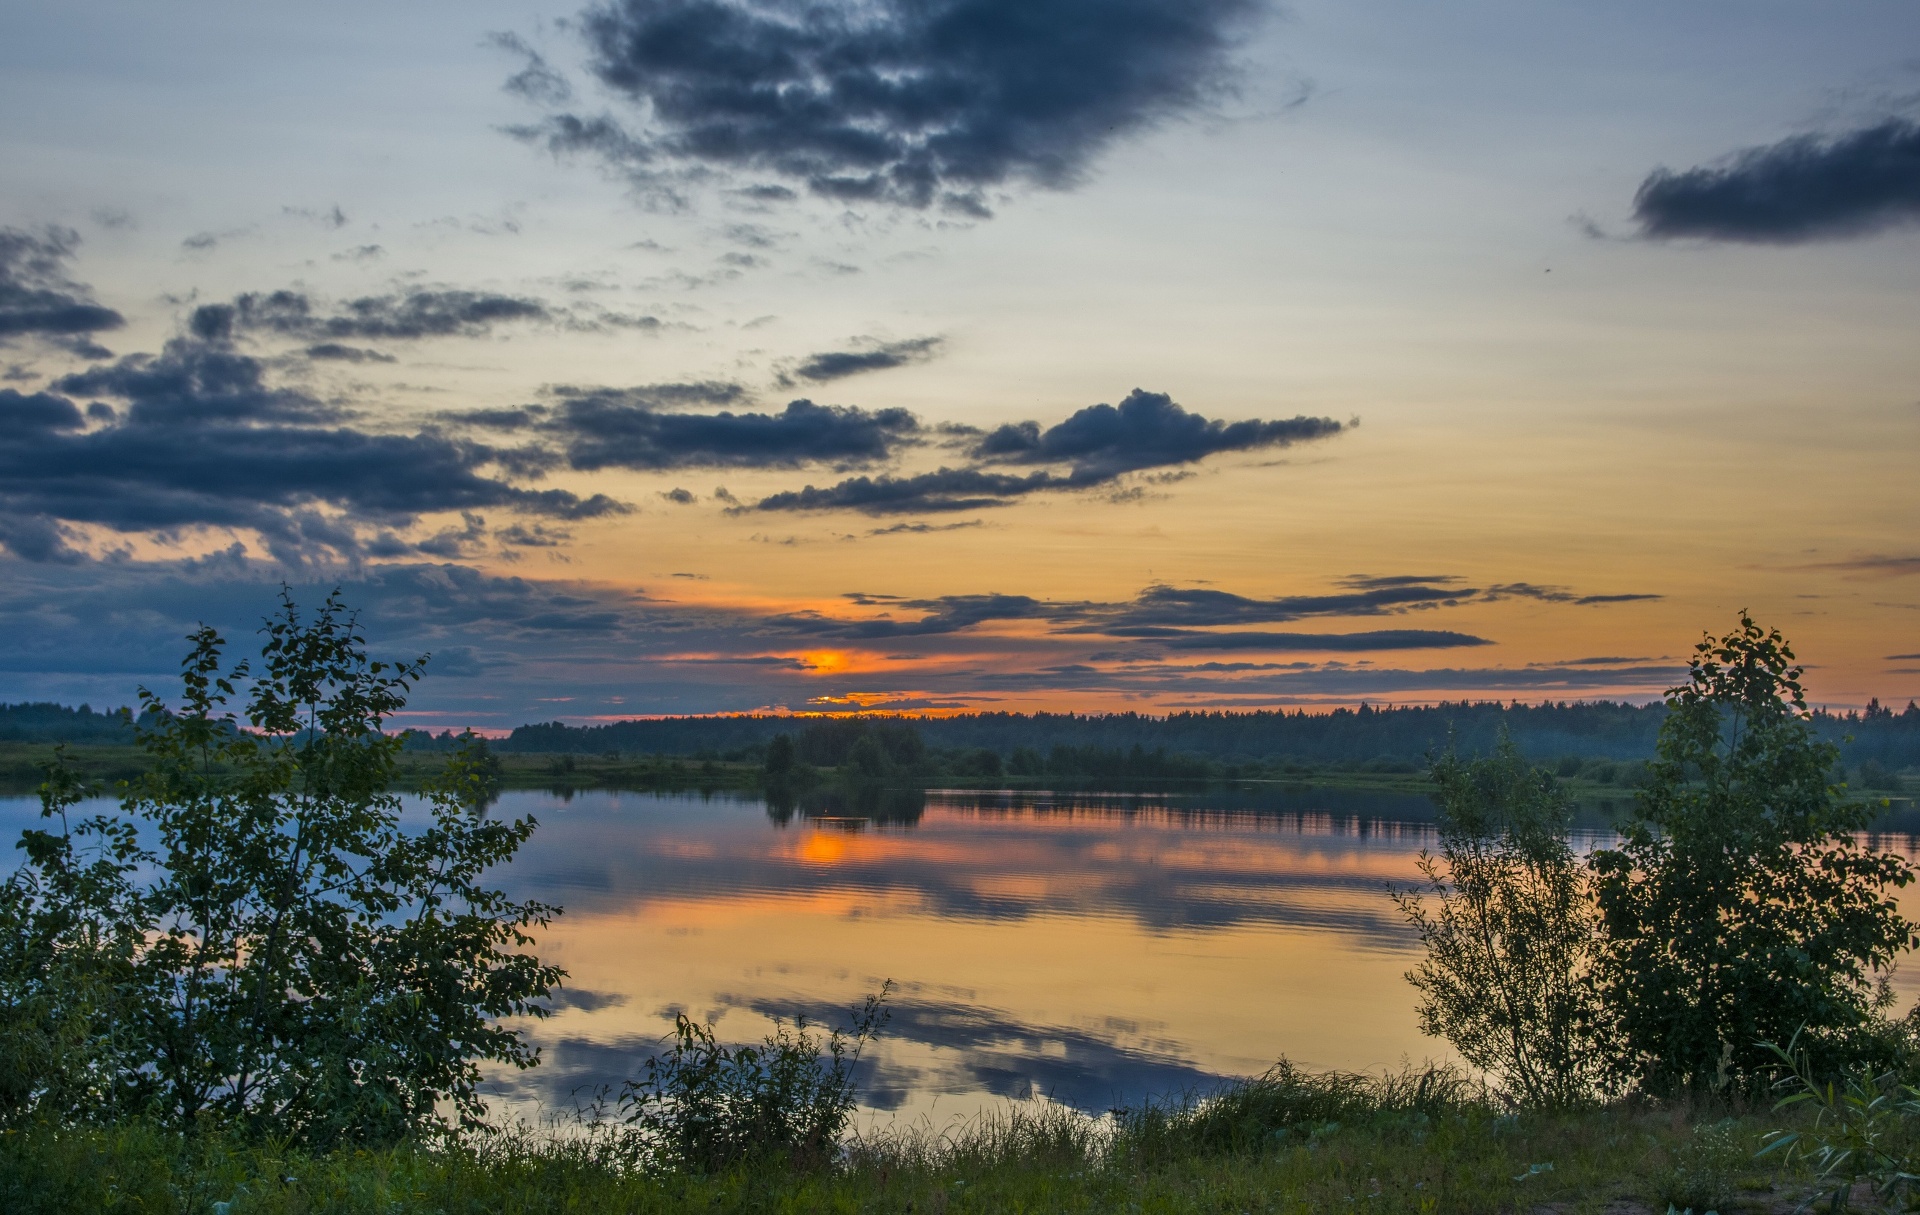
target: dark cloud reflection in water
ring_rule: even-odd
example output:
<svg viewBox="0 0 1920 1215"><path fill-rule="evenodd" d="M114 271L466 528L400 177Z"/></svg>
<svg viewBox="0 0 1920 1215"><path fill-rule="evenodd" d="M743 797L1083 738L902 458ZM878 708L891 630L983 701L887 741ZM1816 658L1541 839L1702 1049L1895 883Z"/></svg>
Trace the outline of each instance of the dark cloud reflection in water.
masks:
<svg viewBox="0 0 1920 1215"><path fill-rule="evenodd" d="M1259 790L1188 796L945 792L899 793L870 800L817 797L771 808L756 798L587 793L565 802L539 794L508 794L499 813L535 812L542 826L503 880L513 891L566 905L542 948L573 973L558 1015L530 1030L547 1050L542 1068L499 1080L499 1094L563 1110L636 1071L663 1040L677 1011L716 1022L724 1039L754 1040L781 1016L844 1024L846 1009L888 977L898 985L894 1017L862 1080L869 1106L913 1116L965 1112L991 1100L1044 1096L1093 1111L1259 1069L1281 1054L1338 1066L1388 1065L1434 1052L1414 1031L1411 993L1401 980L1413 942L1386 895L1389 883L1411 883L1419 848L1433 844L1432 805L1421 795Z"/></svg>

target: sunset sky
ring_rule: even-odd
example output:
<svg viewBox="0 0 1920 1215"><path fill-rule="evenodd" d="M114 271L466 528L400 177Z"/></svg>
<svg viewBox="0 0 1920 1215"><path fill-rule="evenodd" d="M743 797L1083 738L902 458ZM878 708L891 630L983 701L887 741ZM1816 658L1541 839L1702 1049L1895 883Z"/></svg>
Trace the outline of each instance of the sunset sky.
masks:
<svg viewBox="0 0 1920 1215"><path fill-rule="evenodd" d="M1268 708L1448 699L1649 698L1673 682L1693 642L1746 608L1794 640L1815 701L1837 707L1920 696L1920 16L1913 3L1263 3L1259 0L635 0L306 5L3 0L0 25L0 699L126 704L140 683L167 691L188 629L206 620L243 647L285 583L308 605L338 585L381 654L434 653L409 724L502 729L525 721L718 711Z"/></svg>

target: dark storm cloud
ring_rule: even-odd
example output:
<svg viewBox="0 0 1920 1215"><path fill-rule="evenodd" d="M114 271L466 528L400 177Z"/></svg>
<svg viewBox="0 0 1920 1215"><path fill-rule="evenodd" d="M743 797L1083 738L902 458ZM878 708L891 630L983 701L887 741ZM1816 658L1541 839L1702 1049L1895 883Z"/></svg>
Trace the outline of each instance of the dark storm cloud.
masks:
<svg viewBox="0 0 1920 1215"><path fill-rule="evenodd" d="M1078 182L1091 160L1111 142L1203 104L1223 83L1237 32L1259 8L1255 0L889 0L796 6L747 0L610 0L587 9L580 20L600 82L643 108L651 127L633 135L610 119L560 115L519 133L555 148L597 150L623 169L665 162L682 170L735 169L776 175L830 198L924 207L937 202L966 214L986 215L981 190L1017 180L1061 189Z"/></svg>
<svg viewBox="0 0 1920 1215"><path fill-rule="evenodd" d="M262 364L219 340L183 338L169 342L160 356L134 355L59 379L49 393L0 392L0 514L12 520L5 543L17 556L39 560L63 554L47 540L62 537L66 524L91 524L124 534L168 535L198 526L254 529L280 559L295 563L321 553L391 555L427 545L422 551L455 554L474 541L476 524L409 545L391 533L427 514L497 508L561 518L582 518L625 509L603 495L584 500L566 491L523 489L486 472L512 454L437 433L374 433L351 427L346 412L298 392L268 385ZM89 429L72 395L112 397L124 403L118 411L97 401L86 413L99 424ZM370 541L360 533L365 525L386 529Z"/></svg>
<svg viewBox="0 0 1920 1215"><path fill-rule="evenodd" d="M1834 136L1805 135L1742 151L1721 167L1698 167L1681 172L1658 168L1641 184L1634 201L1634 215L1645 235L1655 238L1697 238L1736 242L1786 244L1863 235L1920 219L1920 123L1891 118L1876 125Z"/></svg>
<svg viewBox="0 0 1920 1215"><path fill-rule="evenodd" d="M1279 446L1329 437L1345 429L1341 423L1327 418L1296 417L1290 420L1226 422L1190 413L1165 394L1135 390L1118 407L1102 404L1087 407L1047 430L1032 422L1003 426L979 439L971 453L980 465L907 475L858 476L833 485L772 494L756 504L755 509L778 511L852 510L875 515L961 511L1001 505L1036 492L1098 488L1129 472L1193 463L1216 453ZM992 470L991 464L1067 464L1066 474L1043 469L1022 475Z"/></svg>
<svg viewBox="0 0 1920 1215"><path fill-rule="evenodd" d="M69 279L65 271L80 240L70 229L50 227L38 233L0 227L0 344L13 337L33 335L73 346L92 358L103 355L87 335L119 328L125 324L121 314L94 301L88 288Z"/></svg>
<svg viewBox="0 0 1920 1215"><path fill-rule="evenodd" d="M741 412L695 413L675 408L671 400L648 400L628 392L574 394L561 401L543 427L563 439L568 463L580 470L620 467L655 470L700 467L795 467L810 463L857 465L883 460L919 438L920 423L905 409L866 410L856 407L821 405L805 399L791 401L778 413Z"/></svg>
<svg viewBox="0 0 1920 1215"><path fill-rule="evenodd" d="M862 349L815 353L804 360L791 372L790 378L820 383L869 372L889 369L929 360L937 354L943 339L937 336L886 343L878 343Z"/></svg>

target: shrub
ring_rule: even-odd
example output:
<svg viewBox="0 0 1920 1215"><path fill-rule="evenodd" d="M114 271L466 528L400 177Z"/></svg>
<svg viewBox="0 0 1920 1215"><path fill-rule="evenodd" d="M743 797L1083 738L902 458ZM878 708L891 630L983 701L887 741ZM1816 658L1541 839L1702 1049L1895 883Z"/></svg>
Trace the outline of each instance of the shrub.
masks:
<svg viewBox="0 0 1920 1215"><path fill-rule="evenodd" d="M716 1174L751 1162L773 1160L804 1169L831 1163L853 1112L856 1094L854 1073L863 1048L885 1025L890 981L855 1012L850 1034L836 1028L823 1038L801 1017L790 1026L780 1022L761 1045L728 1046L718 1042L712 1028L678 1014L672 1047L647 1062L644 1077L625 1086L618 1100L626 1122L654 1162L665 1169Z"/></svg>
<svg viewBox="0 0 1920 1215"><path fill-rule="evenodd" d="M462 751L425 795L431 821L422 829L402 831L400 799L387 790L405 740L381 733L425 664L370 662L353 616L332 596L309 622L287 596L266 627L259 672L224 662L224 641L210 627L193 634L178 710L143 689L138 739L151 771L125 788L119 814L68 822L79 790L57 766L42 789L43 812L60 830L26 832L27 861L0 902L8 1044L27 1043L8 1082L9 1112L66 1121L87 1116L82 1101L98 1101L100 1117L138 1114L177 1127L217 1122L247 1134L316 1142L395 1139L437 1128L442 1101L464 1123L480 1118L479 1061L529 1066L537 1053L496 1017L543 1014L539 1001L564 974L523 952L526 926L546 923L554 908L509 899L480 882L483 872L510 859L534 828L533 820L491 821L482 810L491 774L482 758ZM88 1025L97 1038L77 1059L39 1050ZM244 694L244 722L226 707Z"/></svg>
<svg viewBox="0 0 1920 1215"><path fill-rule="evenodd" d="M1308 1072L1284 1059L1263 1075L1230 1084L1209 1095L1114 1110L1115 1127L1110 1149L1112 1160L1131 1168L1151 1167L1193 1158L1254 1154L1267 1152L1293 1136L1307 1136L1342 1124L1394 1116L1432 1117L1475 1104L1476 1090L1456 1069L1432 1066L1385 1077L1345 1072Z"/></svg>
<svg viewBox="0 0 1920 1215"><path fill-rule="evenodd" d="M1437 907L1431 910L1419 891L1398 893L1395 900L1418 932L1427 957L1407 975L1422 996L1419 1013L1423 1032L1448 1039L1467 1062L1493 1075L1510 1101L1533 1107L1563 1107L1592 1099L1605 1072L1597 1035L1601 1019L1592 983L1594 917L1583 869L1564 836L1572 807L1549 772L1528 766L1509 737L1502 737L1494 756L1465 762L1450 751L1431 766L1440 809L1440 856L1423 852L1418 864Z"/></svg>
<svg viewBox="0 0 1920 1215"><path fill-rule="evenodd" d="M1687 683L1669 692L1657 750L1618 849L1595 852L1592 861L1605 936L1599 975L1624 1040L1618 1072L1657 1093L1757 1084L1778 1062L1760 1043L1784 1040L1804 1027L1802 1042L1823 1067L1841 1067L1874 1042L1876 981L1917 936L1890 896L1913 876L1901 857L1868 851L1853 835L1866 825L1867 807L1841 801L1827 782L1838 752L1815 737L1792 651L1778 631L1764 631L1743 613L1737 630L1697 645Z"/></svg>

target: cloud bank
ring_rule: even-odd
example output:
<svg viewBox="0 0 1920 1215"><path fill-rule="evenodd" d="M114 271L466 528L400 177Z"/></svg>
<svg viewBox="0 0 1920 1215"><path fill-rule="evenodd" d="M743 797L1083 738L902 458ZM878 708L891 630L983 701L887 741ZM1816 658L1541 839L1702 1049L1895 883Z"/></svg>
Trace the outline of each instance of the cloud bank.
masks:
<svg viewBox="0 0 1920 1215"><path fill-rule="evenodd" d="M450 554L480 537L478 516L469 517L466 529L410 544L395 535L428 514L496 509L571 520L624 510L610 498L517 486L493 469L513 462L513 453L434 431L389 433L360 429L347 409L267 382L262 363L219 338L189 336L172 340L159 355L134 355L62 377L41 393L0 390L0 545L30 561L78 561L69 524L94 525L113 532L171 539L187 528L250 529L279 560L295 565L319 557L396 556L418 551ZM75 398L96 398L83 410Z"/></svg>

